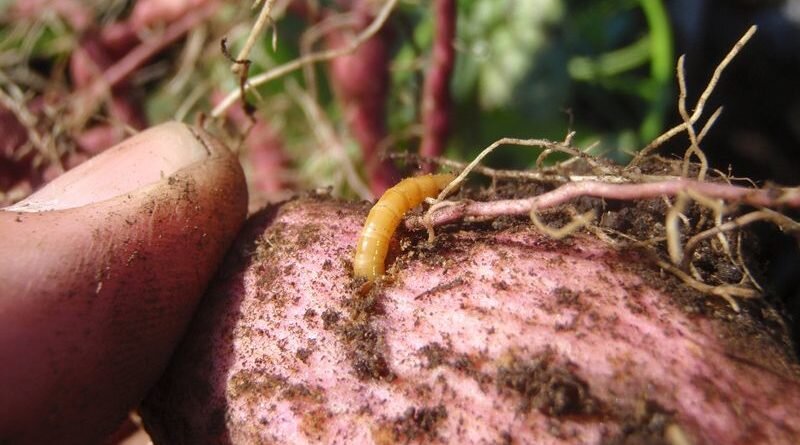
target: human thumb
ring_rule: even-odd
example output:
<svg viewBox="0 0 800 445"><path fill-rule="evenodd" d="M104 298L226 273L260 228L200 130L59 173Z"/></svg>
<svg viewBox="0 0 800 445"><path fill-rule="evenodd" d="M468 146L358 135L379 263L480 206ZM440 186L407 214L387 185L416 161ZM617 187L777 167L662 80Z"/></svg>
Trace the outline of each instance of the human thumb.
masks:
<svg viewBox="0 0 800 445"><path fill-rule="evenodd" d="M169 123L144 131L66 173L21 203L0 210L0 420L0 443L96 443L109 433L143 397L165 367L169 357L183 333L203 291L246 216L247 192L239 162L224 146L203 131L180 123Z"/></svg>

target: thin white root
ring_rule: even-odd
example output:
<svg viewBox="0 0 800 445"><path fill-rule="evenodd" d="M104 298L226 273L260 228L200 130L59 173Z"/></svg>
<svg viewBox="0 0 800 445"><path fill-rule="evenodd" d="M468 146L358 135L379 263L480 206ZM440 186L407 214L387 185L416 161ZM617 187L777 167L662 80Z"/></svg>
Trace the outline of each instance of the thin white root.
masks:
<svg viewBox="0 0 800 445"><path fill-rule="evenodd" d="M700 292L721 297L728 303L735 312L740 312L740 308L734 297L745 298L755 298L759 294L753 289L737 285L726 285L714 286L706 284L688 275L682 270L671 264L664 261L658 260L657 265L668 272L676 276L689 286Z"/></svg>
<svg viewBox="0 0 800 445"><path fill-rule="evenodd" d="M694 111L690 117L689 122L695 124L702 114L705 104L715 88L724 70L736 56L755 33L757 28L754 24L748 30L739 40L720 63L715 70L705 89L696 103ZM665 132L637 153L637 154L631 161L630 166L637 165L657 148L678 134L687 130L687 123L683 122Z"/></svg>
<svg viewBox="0 0 800 445"><path fill-rule="evenodd" d="M743 227L758 221L770 221L785 231L800 232L800 223L797 222L779 213L769 209L763 209L748 213L724 224L717 224L716 226L696 234L686 243L684 254L684 261L688 261L698 246L700 242L712 236Z"/></svg>
<svg viewBox="0 0 800 445"><path fill-rule="evenodd" d="M668 211L665 221L668 251L671 261L675 264L679 264L682 262L681 235L679 220L686 208L689 200L685 191L678 194L675 204Z"/></svg>
<svg viewBox="0 0 800 445"><path fill-rule="evenodd" d="M543 233L552 238L557 239L562 239L571 235L583 227L592 223L596 217L596 213L594 209L586 212L580 215L574 216L572 220L567 224L559 228L553 228L546 225L539 219L535 208L532 208L529 214L531 220L535 227Z"/></svg>

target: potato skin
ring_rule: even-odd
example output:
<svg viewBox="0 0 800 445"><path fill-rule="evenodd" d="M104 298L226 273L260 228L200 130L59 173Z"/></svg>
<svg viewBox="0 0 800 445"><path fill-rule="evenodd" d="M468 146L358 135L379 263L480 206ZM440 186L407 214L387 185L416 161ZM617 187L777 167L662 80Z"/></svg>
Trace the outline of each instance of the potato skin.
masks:
<svg viewBox="0 0 800 445"><path fill-rule="evenodd" d="M353 263L353 276L374 280L384 274L385 268L384 264L391 238L405 213L420 204L426 198L435 196L456 176L449 174L443 174L429 175L406 178L393 187L387 190L369 212L361 233L356 244L356 251Z"/></svg>
<svg viewBox="0 0 800 445"><path fill-rule="evenodd" d="M396 259L388 278L367 286L351 277L350 260L364 210L361 206L312 197L272 207L250 219L167 372L142 406L143 418L156 443L183 444L224 443L368 443L561 444L584 443L663 443L665 435L680 431L695 444L800 443L800 377L782 332L764 330L780 324L767 307L744 303L742 314L734 316L724 304L691 294L629 252L615 252L585 236L563 241L548 240L523 224L500 230L458 227L438 231L436 245L424 248L424 234L411 234L411 246Z"/></svg>

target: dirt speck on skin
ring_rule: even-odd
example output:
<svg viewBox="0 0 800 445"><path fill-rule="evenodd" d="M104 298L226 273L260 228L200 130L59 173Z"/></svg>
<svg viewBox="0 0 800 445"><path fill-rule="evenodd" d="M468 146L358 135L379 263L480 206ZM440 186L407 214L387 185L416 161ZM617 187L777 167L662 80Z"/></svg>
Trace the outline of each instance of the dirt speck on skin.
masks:
<svg viewBox="0 0 800 445"><path fill-rule="evenodd" d="M620 422L621 431L616 435L603 442L608 445L671 445L665 438L665 430L672 422L672 414L667 411L657 403L651 400L639 400L632 411L623 416Z"/></svg>
<svg viewBox="0 0 800 445"><path fill-rule="evenodd" d="M377 445L387 445L416 442L421 443L428 443L438 439L437 430L440 423L447 418L447 409L441 404L434 407L424 407L420 408L410 407L400 416L373 429L372 438Z"/></svg>
<svg viewBox="0 0 800 445"><path fill-rule="evenodd" d="M280 397L285 400L310 404L323 404L325 401L324 390L320 388L301 384L287 384L282 385L282 390Z"/></svg>
<svg viewBox="0 0 800 445"><path fill-rule="evenodd" d="M553 294L555 297L555 301L560 305L571 307L579 307L580 305L579 299L580 295L579 293L566 287L561 286L554 289Z"/></svg>
<svg viewBox="0 0 800 445"><path fill-rule="evenodd" d="M321 315L323 322L323 329L328 330L333 329L337 324L341 317L340 313L332 309L328 308Z"/></svg>
<svg viewBox="0 0 800 445"><path fill-rule="evenodd" d="M427 360L425 367L427 369L432 369L442 365L447 364L447 360L451 352L449 348L446 348L437 342L432 342L420 348L418 352Z"/></svg>
<svg viewBox="0 0 800 445"><path fill-rule="evenodd" d="M355 374L360 380L378 380L391 381L396 377L389 366L383 334L372 325L372 318L383 313L383 309L380 303L380 299L382 295L380 285L368 285L356 289L351 297L343 303L348 315L336 325L336 334L345 347L346 353Z"/></svg>
<svg viewBox="0 0 800 445"><path fill-rule="evenodd" d="M518 358L512 354L502 364L497 367L495 379L496 386L501 392L514 394L519 400L518 410L523 413L527 413L534 409L545 415L555 417L573 415L590 415L598 413L600 407L598 401L591 394L587 384L564 367L555 363L555 355L551 352L547 351L536 356L525 359Z"/></svg>
<svg viewBox="0 0 800 445"><path fill-rule="evenodd" d="M228 382L227 393L229 397L234 398L245 397L254 400L262 400L270 398L286 384L286 378L282 376L266 373L247 371L240 371L230 377Z"/></svg>
<svg viewBox="0 0 800 445"><path fill-rule="evenodd" d="M321 441L327 437L328 429L328 421L332 418L333 414L329 411L321 407L317 407L303 413L300 425L301 430L305 436L312 440Z"/></svg>
<svg viewBox="0 0 800 445"><path fill-rule="evenodd" d="M301 348L297 350L296 355L297 358L304 363L307 363L309 357L311 356L312 352L310 349L306 348Z"/></svg>

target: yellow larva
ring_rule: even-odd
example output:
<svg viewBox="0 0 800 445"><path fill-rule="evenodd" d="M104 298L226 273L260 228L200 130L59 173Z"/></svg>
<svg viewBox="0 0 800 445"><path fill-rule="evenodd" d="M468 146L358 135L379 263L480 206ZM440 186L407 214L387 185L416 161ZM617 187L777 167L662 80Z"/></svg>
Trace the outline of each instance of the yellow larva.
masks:
<svg viewBox="0 0 800 445"><path fill-rule="evenodd" d="M384 274L384 263L388 250L390 240L405 213L418 205L427 197L433 197L456 177L450 174L429 175L407 178L386 191L372 208L368 215L361 233L357 242L353 268L355 277L362 277L372 280Z"/></svg>

